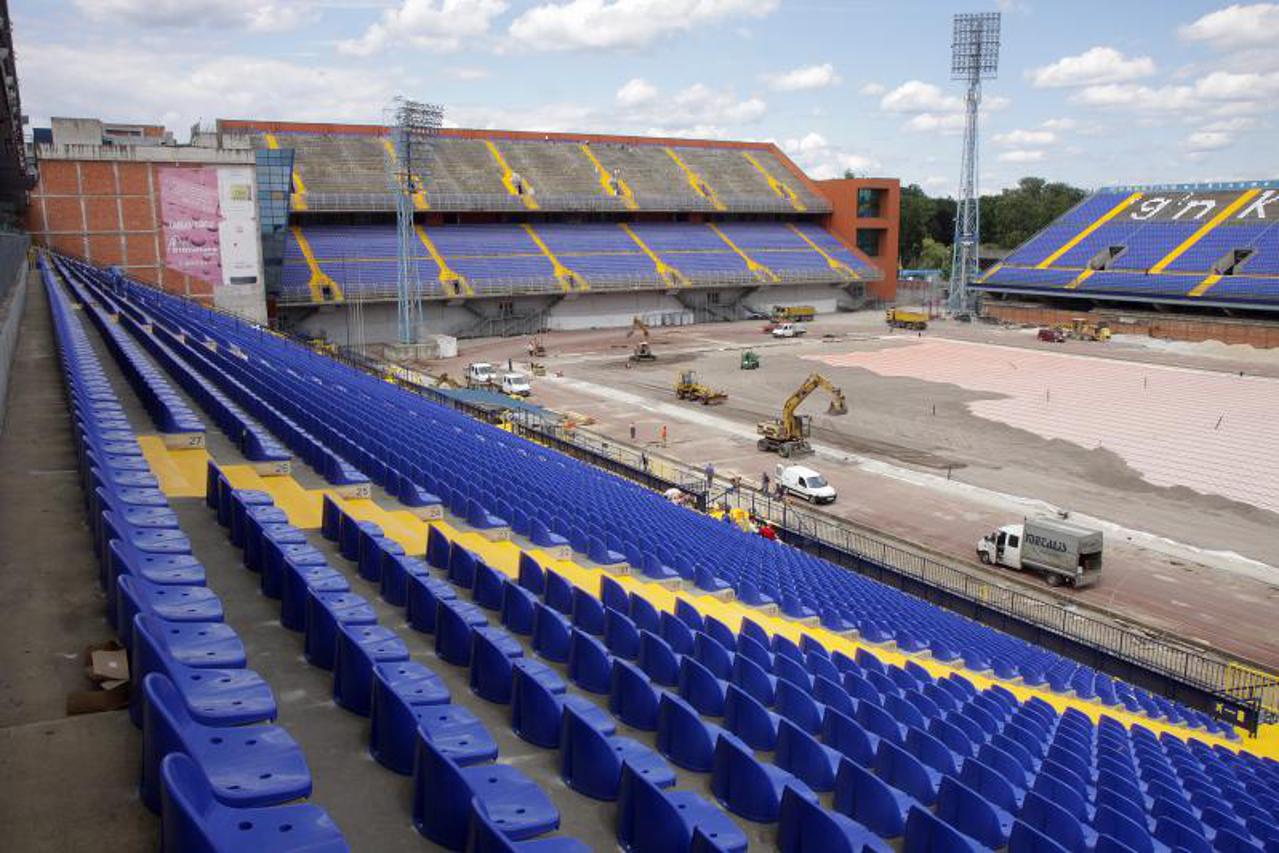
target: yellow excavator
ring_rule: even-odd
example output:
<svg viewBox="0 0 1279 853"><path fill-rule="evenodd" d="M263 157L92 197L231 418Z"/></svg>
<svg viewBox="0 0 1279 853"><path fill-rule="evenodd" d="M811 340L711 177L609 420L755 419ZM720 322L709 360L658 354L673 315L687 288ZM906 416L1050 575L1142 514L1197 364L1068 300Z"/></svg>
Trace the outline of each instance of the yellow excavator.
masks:
<svg viewBox="0 0 1279 853"><path fill-rule="evenodd" d="M757 433L761 436L757 442L757 448L764 452L775 452L785 458L812 453L812 448L807 439L811 432L811 415L797 415L797 409L815 390L824 389L832 399L826 414L833 415L845 415L848 411L846 400L842 391L819 373L812 373L799 388L783 404L781 419L757 423Z"/></svg>
<svg viewBox="0 0 1279 853"><path fill-rule="evenodd" d="M639 361L653 361L657 359L652 351L650 343L650 329L637 314L633 319L632 325L627 334L628 339L634 336L638 331L642 336L641 341L636 344L628 361L633 363Z"/></svg>

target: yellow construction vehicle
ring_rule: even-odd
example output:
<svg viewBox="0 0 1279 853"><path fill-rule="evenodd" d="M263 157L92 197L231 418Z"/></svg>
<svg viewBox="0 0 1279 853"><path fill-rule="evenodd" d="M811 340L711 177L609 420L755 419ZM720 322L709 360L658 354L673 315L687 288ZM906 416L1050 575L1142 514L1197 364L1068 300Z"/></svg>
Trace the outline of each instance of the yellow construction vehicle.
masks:
<svg viewBox="0 0 1279 853"><path fill-rule="evenodd" d="M886 321L889 326L895 328L903 328L913 330L926 330L928 318L926 313L919 311L909 311L897 308L891 308L886 311Z"/></svg>
<svg viewBox="0 0 1279 853"><path fill-rule="evenodd" d="M1060 327L1066 336L1071 339L1089 341L1108 341L1112 335L1108 325L1105 321L1094 323L1085 318L1076 317L1072 319L1069 326L1064 325Z"/></svg>
<svg viewBox="0 0 1279 853"><path fill-rule="evenodd" d="M652 361L657 358L652 351L650 343L650 329L637 314L633 319L632 325L627 334L628 339L634 336L637 332L642 335L642 339L634 347L632 354L629 358L629 362L646 361Z"/></svg>
<svg viewBox="0 0 1279 853"><path fill-rule="evenodd" d="M547 356L547 352L543 342L540 336L535 336L530 339L528 346L528 353L531 358L539 358Z"/></svg>
<svg viewBox="0 0 1279 853"><path fill-rule="evenodd" d="M797 409L813 392L820 388L825 390L832 400L826 414L833 415L844 415L849 410L843 392L820 374L812 373L799 388L785 401L780 419L757 423L757 432L761 437L757 442L757 447L760 451L777 453L785 458L811 453L812 449L807 439L811 431L811 415L797 415Z"/></svg>
<svg viewBox="0 0 1279 853"><path fill-rule="evenodd" d="M683 370L674 386L674 390L678 399L699 402L705 405L716 405L722 403L728 399L728 394L724 391L712 388L700 382L695 370Z"/></svg>
<svg viewBox="0 0 1279 853"><path fill-rule="evenodd" d="M434 377L435 381L435 387L440 388L458 389L465 388L465 384L454 379L447 373L440 373Z"/></svg>
<svg viewBox="0 0 1279 853"><path fill-rule="evenodd" d="M785 306L779 305L773 305L771 317L774 323L789 322L808 322L814 319L816 311L815 307L810 305Z"/></svg>

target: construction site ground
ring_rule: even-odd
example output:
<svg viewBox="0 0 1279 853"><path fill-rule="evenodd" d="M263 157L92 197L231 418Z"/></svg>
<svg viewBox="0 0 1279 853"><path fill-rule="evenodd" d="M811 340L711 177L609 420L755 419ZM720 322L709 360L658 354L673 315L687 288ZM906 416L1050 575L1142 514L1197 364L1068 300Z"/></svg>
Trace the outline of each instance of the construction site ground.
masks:
<svg viewBox="0 0 1279 853"><path fill-rule="evenodd" d="M778 341L763 332L761 320L654 329L655 362L628 364L634 341L617 329L544 334L546 376L533 379L533 403L595 419L590 429L619 441L645 445L657 453L756 483L781 460L755 449L755 423L779 414L784 399L815 369L830 378L848 396L848 415L826 416L827 399L815 394L799 411L813 414L814 455L803 462L822 471L840 495L825 511L915 543L1007 580L1011 571L977 564L975 544L987 532L1031 514L1068 510L1076 520L1101 526L1106 536L1104 577L1095 587L1070 593L1096 608L1279 670L1279 635L1273 629L1279 589L1279 447L1274 443L1279 417L1279 352L1209 343L1173 343L1120 335L1108 342L1040 342L1032 330L935 321L925 333L890 331L880 311L818 317L801 339ZM460 341L458 358L427 363L428 370L460 376L472 360L528 370L526 338ZM728 402L711 408L674 399L673 384L680 369L696 368L703 383L728 392ZM738 367L744 349L755 349L763 366L746 372ZM1022 575L1016 579L1037 586L1042 580Z"/></svg>

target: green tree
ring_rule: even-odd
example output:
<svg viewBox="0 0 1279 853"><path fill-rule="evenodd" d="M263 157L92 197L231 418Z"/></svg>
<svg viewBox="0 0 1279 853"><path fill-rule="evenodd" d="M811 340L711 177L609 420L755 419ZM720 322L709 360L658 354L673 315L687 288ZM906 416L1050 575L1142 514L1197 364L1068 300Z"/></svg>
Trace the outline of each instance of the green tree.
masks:
<svg viewBox="0 0 1279 853"><path fill-rule="evenodd" d="M1058 182L1049 182L1037 177L1026 177L1021 179L1016 187L1008 188L997 195L982 197L982 242L1007 249L1015 248L1079 202L1086 194L1084 190Z"/></svg>
<svg viewBox="0 0 1279 853"><path fill-rule="evenodd" d="M922 241L921 250L916 262L912 266L923 269L942 269L944 279L949 277L951 262L951 247L926 236Z"/></svg>
<svg viewBox="0 0 1279 853"><path fill-rule="evenodd" d="M928 196L922 188L914 183L901 189L900 213L899 252L905 266L914 267L920 256L925 239L929 237L933 219L936 214L936 201Z"/></svg>

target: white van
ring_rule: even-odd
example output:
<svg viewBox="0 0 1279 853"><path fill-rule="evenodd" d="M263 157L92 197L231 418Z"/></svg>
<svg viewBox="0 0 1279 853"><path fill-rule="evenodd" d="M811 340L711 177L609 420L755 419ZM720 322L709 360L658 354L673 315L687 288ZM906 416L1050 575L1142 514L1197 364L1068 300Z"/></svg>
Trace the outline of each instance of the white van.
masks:
<svg viewBox="0 0 1279 853"><path fill-rule="evenodd" d="M517 373L504 373L501 378L500 388L502 393L515 396L526 397L531 396L531 387L529 381L523 374Z"/></svg>
<svg viewBox="0 0 1279 853"><path fill-rule="evenodd" d="M788 492L816 504L834 503L837 496L836 490L830 485L820 473L813 469L804 466L794 465L787 466L777 465L775 471L776 481Z"/></svg>
<svg viewBox="0 0 1279 853"><path fill-rule="evenodd" d="M805 334L807 330L801 326L795 323L786 322L777 325L772 330L772 336L776 338L789 338L801 336Z"/></svg>

